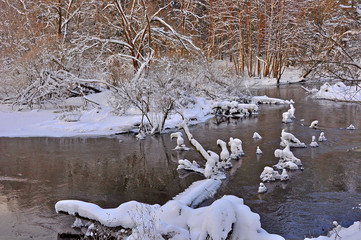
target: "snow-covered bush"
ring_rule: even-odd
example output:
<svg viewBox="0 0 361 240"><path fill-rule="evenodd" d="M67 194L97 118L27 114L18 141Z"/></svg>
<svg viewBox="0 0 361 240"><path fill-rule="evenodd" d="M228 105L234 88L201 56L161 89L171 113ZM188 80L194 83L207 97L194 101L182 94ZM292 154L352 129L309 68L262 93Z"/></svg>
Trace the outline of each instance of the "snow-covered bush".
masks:
<svg viewBox="0 0 361 240"><path fill-rule="evenodd" d="M58 104L65 99L70 97L79 96L90 93L99 92L98 86L88 83L84 83L80 81L83 78L91 78L100 77L99 72L100 62L92 62L92 59L82 58L80 53L76 51L77 47L72 48L69 44L64 44L56 40L49 40L40 42L37 46L32 48L28 52L18 59L14 60L13 64L8 66L7 75L1 77L8 78L9 83L14 91L12 95L7 98L8 102L17 105L25 105L31 107L34 105L41 105L47 102Z"/></svg>
<svg viewBox="0 0 361 240"><path fill-rule="evenodd" d="M116 89L110 105L114 107L115 112L119 112L132 106L141 111L144 116L143 128L147 131L153 130L153 132L162 130L169 114L173 114L178 112L182 112L184 108L195 103L194 96L200 97L200 96L216 100L227 98L239 98L242 89L239 87L232 87L225 82L221 82L218 78L222 73L216 69L210 69L206 61L202 59L175 59L167 58L155 59L150 56L144 68L140 68L132 79L123 79L113 83ZM244 111L257 111L257 105L248 105L253 109ZM239 106L242 109L247 108L247 106Z"/></svg>

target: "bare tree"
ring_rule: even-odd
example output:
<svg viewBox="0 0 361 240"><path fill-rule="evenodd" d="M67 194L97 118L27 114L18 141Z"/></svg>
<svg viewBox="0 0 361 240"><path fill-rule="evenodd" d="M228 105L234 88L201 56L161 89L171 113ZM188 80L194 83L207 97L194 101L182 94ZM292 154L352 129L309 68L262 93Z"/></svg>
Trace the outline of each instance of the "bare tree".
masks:
<svg viewBox="0 0 361 240"><path fill-rule="evenodd" d="M305 20L302 26L303 32L302 36L299 36L302 53L300 60L304 69L304 77L307 77L310 73L313 77L327 79L335 79L345 81L354 84L360 83L361 77L361 68L360 63L361 53L359 45L361 38L360 26L361 22L361 16L358 11L360 4L356 4L355 1L343 1L329 0L327 1L309 1L304 8L304 16Z"/></svg>

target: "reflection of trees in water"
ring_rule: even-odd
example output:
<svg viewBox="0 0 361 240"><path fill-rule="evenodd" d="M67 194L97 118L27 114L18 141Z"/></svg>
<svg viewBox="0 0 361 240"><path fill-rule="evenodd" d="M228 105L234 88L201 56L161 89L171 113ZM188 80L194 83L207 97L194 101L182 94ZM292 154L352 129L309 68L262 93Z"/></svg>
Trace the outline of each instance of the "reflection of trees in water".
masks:
<svg viewBox="0 0 361 240"><path fill-rule="evenodd" d="M0 190L2 195L9 196L9 193L16 193L20 205L32 205L48 203L51 210L56 200L67 199L79 199L87 201L100 202L111 204L119 204L125 201L134 200L152 203L160 203L165 202L187 187L196 177L180 179L176 170L177 164L170 159L172 154L169 135L161 135L141 142L131 138L119 143L117 139L107 138L46 138L0 139L0 153L7 152L0 155L0 176L9 176L25 178L32 180L39 180L39 183L32 183L0 182L5 190Z"/></svg>

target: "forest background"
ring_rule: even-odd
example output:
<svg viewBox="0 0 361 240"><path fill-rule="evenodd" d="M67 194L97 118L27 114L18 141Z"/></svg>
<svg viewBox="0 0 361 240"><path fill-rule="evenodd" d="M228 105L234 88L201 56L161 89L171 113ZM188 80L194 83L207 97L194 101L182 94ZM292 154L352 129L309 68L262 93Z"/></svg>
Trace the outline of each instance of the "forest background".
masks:
<svg viewBox="0 0 361 240"><path fill-rule="evenodd" d="M176 0L19 0L0 0L0 101L17 106L59 102L66 98L80 96L103 91L104 87L114 91L113 108L120 113L132 105L139 109L152 125L148 113L155 109L162 114L164 120L172 109L181 105L180 96L201 94L214 99L221 94L237 95L241 80L251 77L255 82L262 78L275 78L278 84L286 68L302 69L300 80L342 80L348 85L359 85L361 78L361 3L357 0Z"/></svg>

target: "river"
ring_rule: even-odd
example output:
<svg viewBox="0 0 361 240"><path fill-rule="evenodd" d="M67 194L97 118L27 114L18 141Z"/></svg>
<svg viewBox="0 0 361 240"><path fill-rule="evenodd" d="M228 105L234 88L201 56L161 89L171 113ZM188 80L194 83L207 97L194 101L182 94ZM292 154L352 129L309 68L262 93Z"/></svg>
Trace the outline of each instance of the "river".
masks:
<svg viewBox="0 0 361 240"><path fill-rule="evenodd" d="M283 112L287 111L288 106L280 105L260 105L260 115L246 118L224 120L214 118L205 123L190 127L193 136L207 149L220 153L216 143L217 139L228 140L230 136L242 139L245 155L240 161L233 161L234 168L227 172L228 176L217 193L216 198L226 195L235 195L244 199L246 205L261 216L262 227L271 233L279 234L290 240L323 234L331 227L334 220L347 227L353 222L361 219L361 210L357 207L361 202L361 104L355 104L315 100L308 98L299 85L293 85L252 90L255 94L295 100L296 119L293 123L285 124L281 122ZM116 207L122 203L132 200L153 204L163 204L188 187L193 182L204 178L196 174L180 175L176 169L178 159L202 160L197 151L179 152L172 150L177 143L170 141L169 133L148 137L143 141L136 140L133 135L120 135L109 137L77 138L0 138L0 239L56 239L60 233L67 232L75 218L55 213L54 205L58 200L69 199L76 199L95 203L104 208ZM295 156L301 159L305 170L289 172L291 180L286 183L266 183L269 190L266 194L258 194L259 176L265 166L271 166L278 163L272 152L279 147L281 128L293 133L303 142L310 144L312 135L318 137L320 132L324 131L328 141L320 143L320 147L312 148L292 149ZM309 123L316 119L319 121L319 129L309 129ZM252 137L256 130L264 139L255 141ZM352 131L344 129L352 123L360 129ZM257 145L262 149L263 155L259 156L255 154Z"/></svg>

